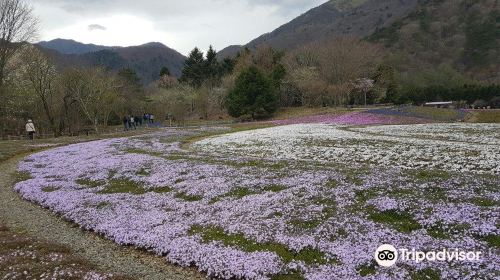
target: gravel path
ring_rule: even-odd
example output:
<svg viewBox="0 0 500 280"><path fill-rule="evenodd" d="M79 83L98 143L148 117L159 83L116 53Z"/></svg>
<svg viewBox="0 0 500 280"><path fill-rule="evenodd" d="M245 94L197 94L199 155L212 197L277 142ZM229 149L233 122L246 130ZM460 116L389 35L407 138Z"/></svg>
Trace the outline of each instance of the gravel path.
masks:
<svg viewBox="0 0 500 280"><path fill-rule="evenodd" d="M183 268L167 263L165 259L146 252L129 247L120 246L110 241L104 239L90 232L83 231L75 225L65 221L48 210L23 200L12 189L14 182L13 174L16 170L17 164L22 157L17 157L0 163L0 217L8 227L15 231L20 232L36 238L63 245L72 249L74 255L89 261L102 271L120 274L138 279L156 280L154 279L177 280L206 279L202 274L191 268Z"/></svg>

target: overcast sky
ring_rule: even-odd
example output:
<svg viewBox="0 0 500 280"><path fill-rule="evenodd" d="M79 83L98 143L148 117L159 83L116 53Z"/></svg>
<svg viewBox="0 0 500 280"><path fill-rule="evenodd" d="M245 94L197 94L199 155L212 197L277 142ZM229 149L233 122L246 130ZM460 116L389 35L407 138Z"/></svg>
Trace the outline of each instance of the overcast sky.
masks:
<svg viewBox="0 0 500 280"><path fill-rule="evenodd" d="M49 40L57 38L72 39L85 43L91 43L112 46L127 46L138 45L149 42L160 42L186 55L193 47L197 46L205 50L211 43L218 51L233 44L244 44L264 33L271 31L308 10L327 0L183 0L179 1L167 0L30 0L40 21L40 40Z"/></svg>

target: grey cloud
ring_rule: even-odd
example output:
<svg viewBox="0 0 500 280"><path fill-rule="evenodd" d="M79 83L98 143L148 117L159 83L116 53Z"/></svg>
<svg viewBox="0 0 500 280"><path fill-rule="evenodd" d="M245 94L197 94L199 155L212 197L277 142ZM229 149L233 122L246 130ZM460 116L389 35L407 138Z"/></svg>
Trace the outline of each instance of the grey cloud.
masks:
<svg viewBox="0 0 500 280"><path fill-rule="evenodd" d="M59 0L28 0L33 2L35 6L42 7L45 13L42 21L49 31L57 31L57 29L81 22L98 22L103 18L107 18L118 15L129 15L145 19L153 24L152 29L170 34L169 41L163 43L187 53L192 46L207 46L212 44L220 49L232 44L244 44L264 33L271 31L311 8L326 2L326 0L182 0ZM63 17L64 23L54 17L52 13L57 13ZM92 30L103 30L98 28L88 27ZM112 26L107 26L109 31Z"/></svg>
<svg viewBox="0 0 500 280"><path fill-rule="evenodd" d="M36 0L37 2L49 5L56 5L69 13L84 15L104 15L119 12L132 12L153 17L156 19L172 16L187 16L197 14L215 12L210 10L210 5L225 3L234 3L233 0L186 0L182 1L172 0L144 0L140 1L134 0L88 0L84 1L80 0ZM326 2L325 0L240 0L240 2L247 4L249 8L270 7L275 8L277 13L284 15L293 14L316 5Z"/></svg>
<svg viewBox="0 0 500 280"><path fill-rule="evenodd" d="M88 26L88 30L91 31L97 30L104 31L108 29L104 26L97 24L92 24Z"/></svg>

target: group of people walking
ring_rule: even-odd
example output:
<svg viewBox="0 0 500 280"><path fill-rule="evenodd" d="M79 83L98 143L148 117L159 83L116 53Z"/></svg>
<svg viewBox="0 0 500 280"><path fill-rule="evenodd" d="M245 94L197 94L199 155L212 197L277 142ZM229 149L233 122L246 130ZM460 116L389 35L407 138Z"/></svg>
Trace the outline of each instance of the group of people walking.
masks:
<svg viewBox="0 0 500 280"><path fill-rule="evenodd" d="M127 116L123 117L123 122L125 131L132 130L132 129L136 130L138 127L142 127L143 125L148 127L154 125L155 121L155 116L152 114L145 114L142 116ZM30 119L26 122L25 128L28 138L28 139L33 140L35 139L36 129L34 124L32 120Z"/></svg>
<svg viewBox="0 0 500 280"><path fill-rule="evenodd" d="M139 127L141 127L144 125L149 127L150 125L154 124L155 118L153 114L145 114L142 116L124 116L123 119L124 130L126 131L131 130L135 130Z"/></svg>

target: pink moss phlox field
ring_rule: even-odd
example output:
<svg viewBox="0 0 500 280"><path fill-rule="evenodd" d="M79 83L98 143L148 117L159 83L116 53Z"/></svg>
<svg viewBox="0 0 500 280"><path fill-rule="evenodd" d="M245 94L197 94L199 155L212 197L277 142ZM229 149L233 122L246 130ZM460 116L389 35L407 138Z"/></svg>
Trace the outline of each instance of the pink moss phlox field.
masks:
<svg viewBox="0 0 500 280"><path fill-rule="evenodd" d="M376 114L361 112L354 112L341 115L333 115L329 114L309 116L276 121L272 122L279 125L285 125L307 123L341 124L342 125L370 125L381 124L379 125L388 124L405 124L428 123L433 121L424 119L411 117Z"/></svg>
<svg viewBox="0 0 500 280"><path fill-rule="evenodd" d="M495 279L499 269L500 257L485 237L499 235L499 177L495 175L485 176L469 172L451 173L429 178L415 171L353 163L346 159L345 164L314 164L310 162L264 159L255 160L239 156L218 156L181 150L180 140L199 134L199 130L168 130L147 136L106 140L71 145L33 154L20 163L18 171L30 173L32 178L16 184L15 189L25 199L39 204L86 229L102 235L119 244L136 246L163 256L169 261L184 266L195 266L212 277L224 279L270 279L278 274L308 279L407 279L419 271L427 268L440 273L442 279ZM486 256L479 262L462 262L456 263L436 262L399 264L390 269L373 266L373 253L378 246L387 242L397 247L421 250L452 248L484 251ZM376 217L399 212L411 230ZM366 124L365 115L357 115L339 119ZM360 276L365 267L369 267L367 275Z"/></svg>

